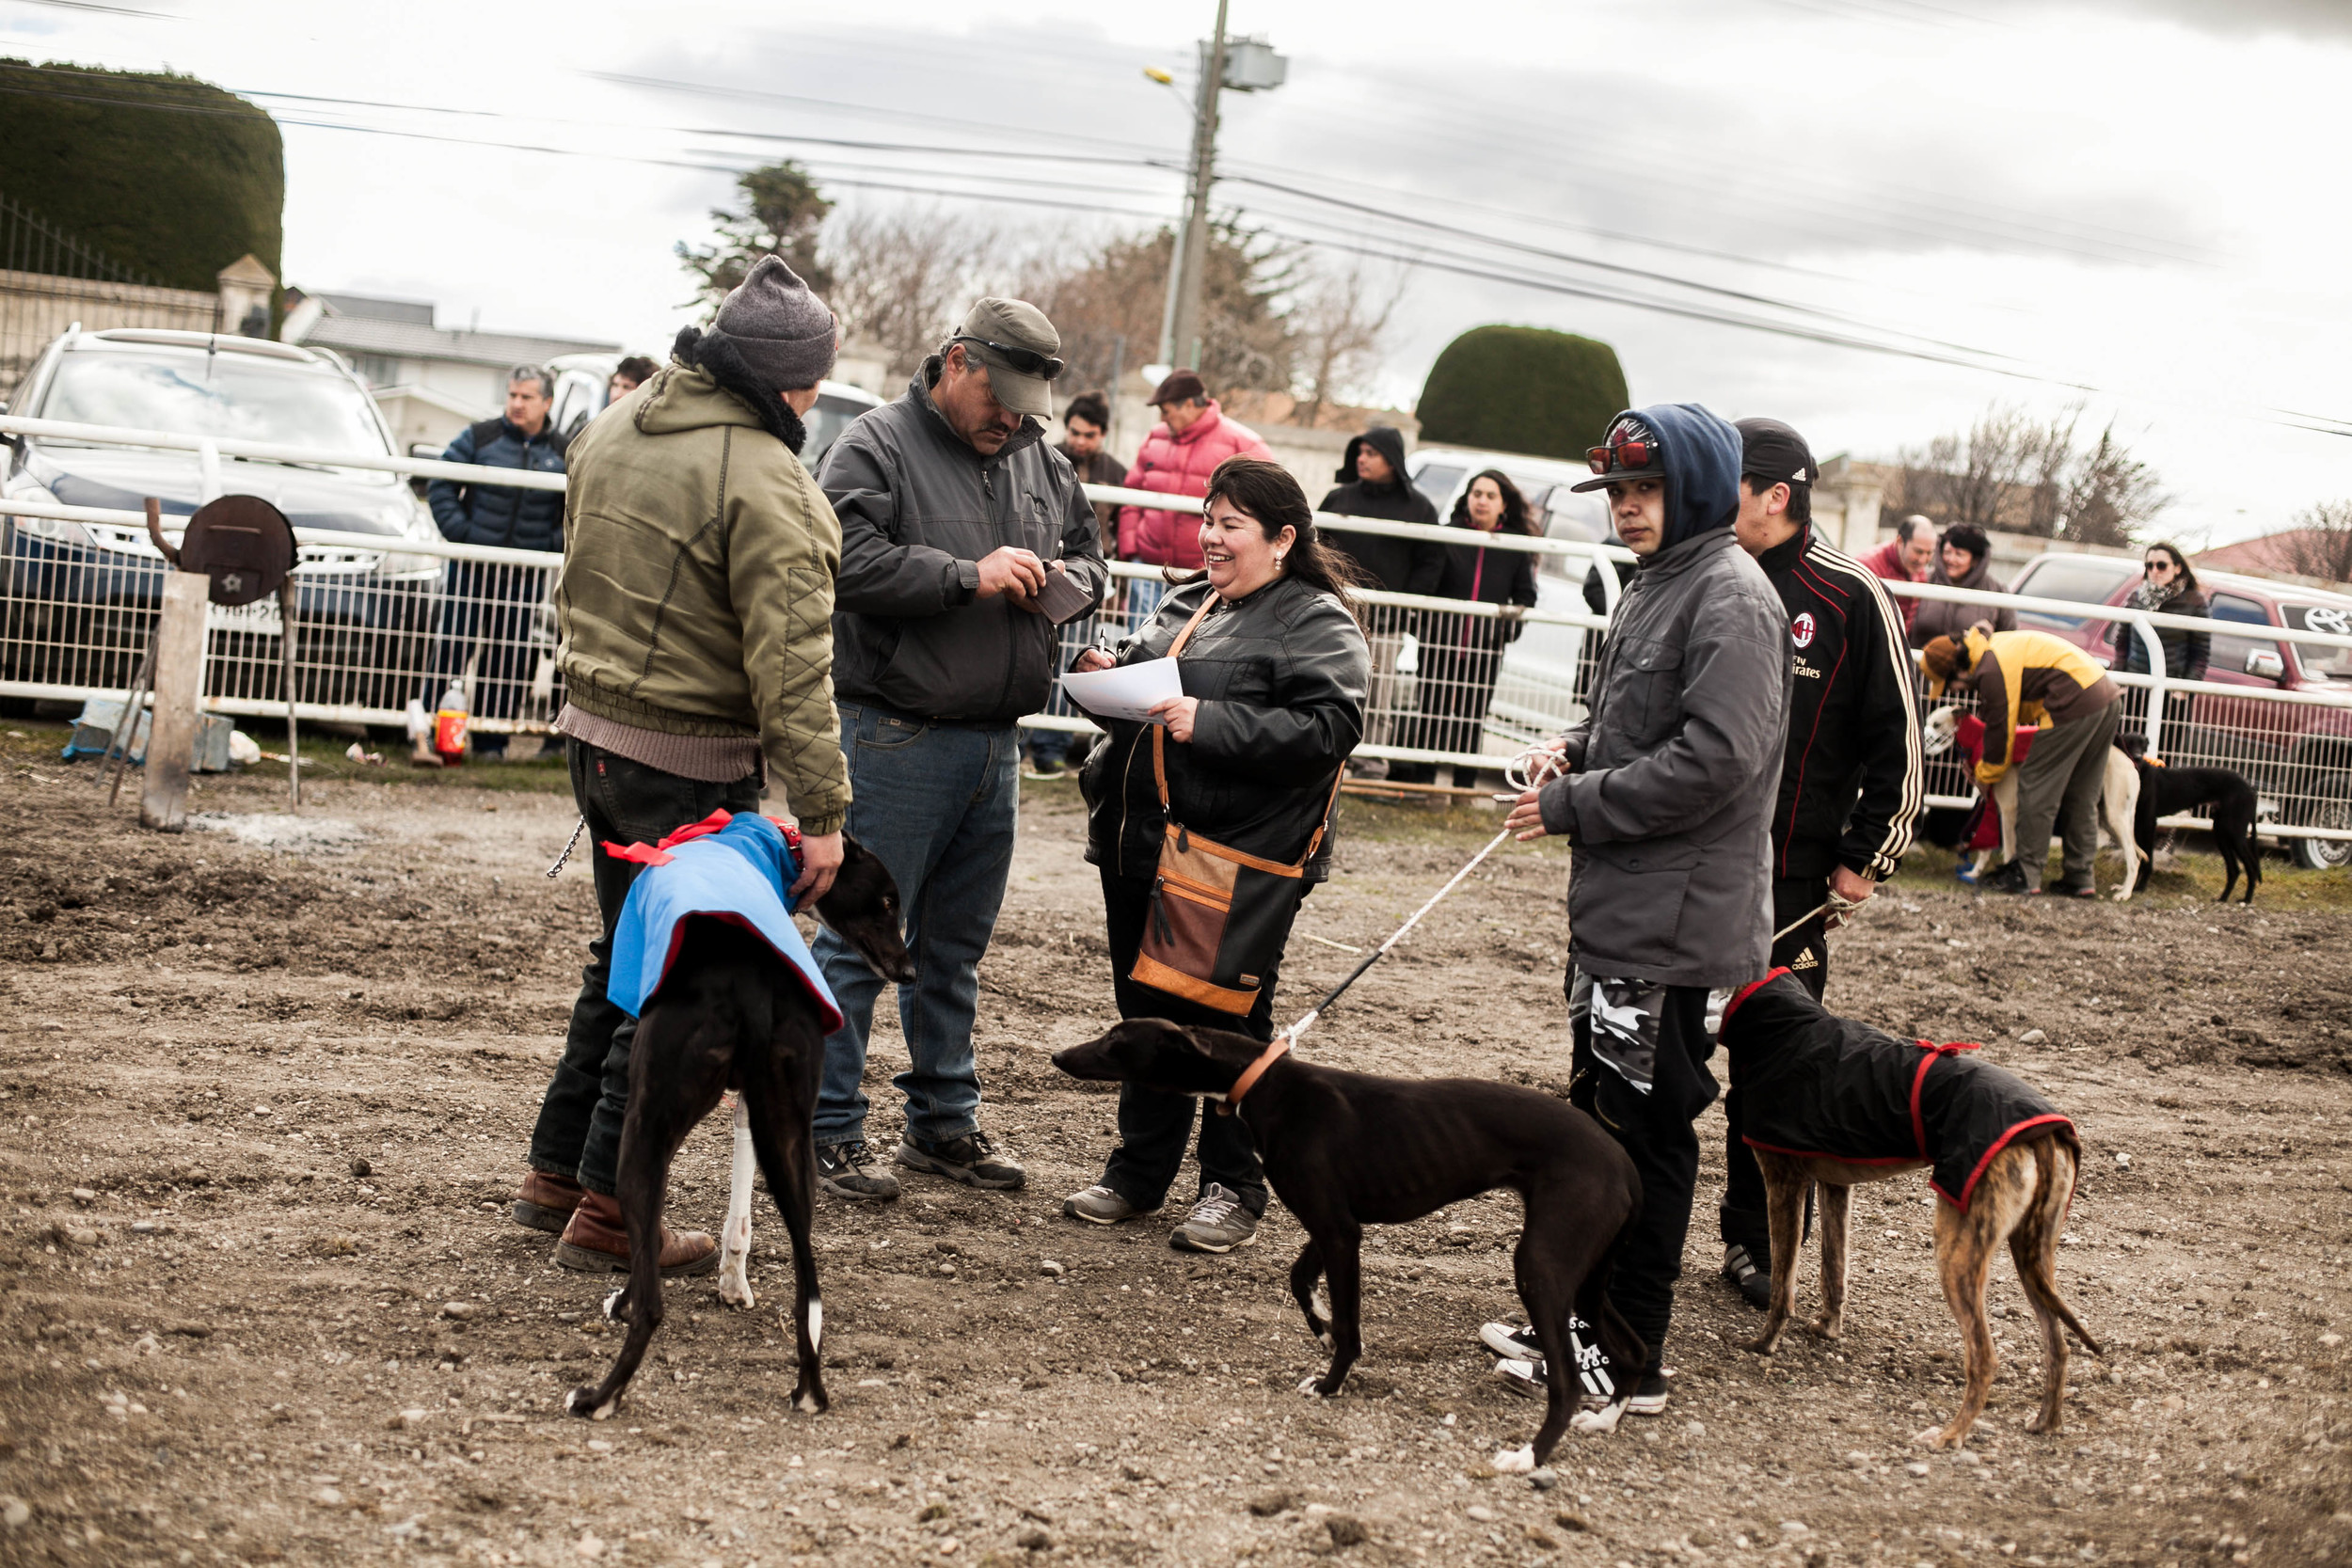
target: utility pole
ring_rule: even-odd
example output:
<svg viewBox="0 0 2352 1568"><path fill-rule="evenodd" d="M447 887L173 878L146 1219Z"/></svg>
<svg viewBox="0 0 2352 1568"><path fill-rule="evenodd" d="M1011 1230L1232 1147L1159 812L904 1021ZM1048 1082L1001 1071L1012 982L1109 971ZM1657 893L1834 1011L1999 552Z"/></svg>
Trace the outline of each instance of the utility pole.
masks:
<svg viewBox="0 0 2352 1568"><path fill-rule="evenodd" d="M1200 357L1201 299L1221 89L1254 91L1282 85L1288 63L1261 38L1238 39L1229 50L1227 24L1229 0L1219 0L1213 38L1200 46L1200 77L1196 99L1186 203L1173 246L1158 357L1160 365L1198 369Z"/></svg>

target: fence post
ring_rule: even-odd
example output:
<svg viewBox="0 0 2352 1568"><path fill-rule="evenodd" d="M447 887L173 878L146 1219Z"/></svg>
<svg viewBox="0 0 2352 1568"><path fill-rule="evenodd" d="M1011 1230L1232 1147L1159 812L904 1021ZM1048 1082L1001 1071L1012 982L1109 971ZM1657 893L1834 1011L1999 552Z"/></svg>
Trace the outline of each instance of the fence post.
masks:
<svg viewBox="0 0 2352 1568"><path fill-rule="evenodd" d="M2160 747L2165 702L2169 688L2165 656L2159 636L2142 612L2134 616L2134 627L2148 657L2151 682L2145 726L2148 754L2153 758L2161 756Z"/></svg>
<svg viewBox="0 0 2352 1568"><path fill-rule="evenodd" d="M183 832L201 700L211 578L203 574L171 571L165 577L161 614L153 633L154 663L154 701L144 764L141 824L151 830Z"/></svg>

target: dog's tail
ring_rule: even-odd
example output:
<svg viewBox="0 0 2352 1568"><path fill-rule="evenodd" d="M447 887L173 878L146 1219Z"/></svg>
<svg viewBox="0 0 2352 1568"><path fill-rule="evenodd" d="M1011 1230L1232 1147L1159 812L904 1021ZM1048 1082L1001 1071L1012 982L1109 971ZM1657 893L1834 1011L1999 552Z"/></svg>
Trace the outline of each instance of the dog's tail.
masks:
<svg viewBox="0 0 2352 1568"><path fill-rule="evenodd" d="M2037 1169L2037 1188L2026 1221L2011 1238L2021 1282L2033 1306L2060 1321L2095 1355L2105 1358L2104 1349L2058 1293L2054 1274L2054 1258L2073 1195L2077 1163L2066 1139L2057 1135L2034 1139L2031 1146Z"/></svg>
<svg viewBox="0 0 2352 1568"><path fill-rule="evenodd" d="M1636 1375L1649 1363L1650 1347L1626 1320L1610 1297L1609 1289L1616 1257L1639 1213L1638 1197L1623 1227L1587 1275L1578 1295L1577 1313L1594 1326L1601 1347L1613 1366Z"/></svg>

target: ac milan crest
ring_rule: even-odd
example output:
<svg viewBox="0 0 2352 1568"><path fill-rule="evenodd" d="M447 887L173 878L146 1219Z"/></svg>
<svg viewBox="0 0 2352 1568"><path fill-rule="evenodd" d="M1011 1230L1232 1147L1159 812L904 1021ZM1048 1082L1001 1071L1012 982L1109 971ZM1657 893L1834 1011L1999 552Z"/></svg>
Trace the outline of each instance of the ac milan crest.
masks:
<svg viewBox="0 0 2352 1568"><path fill-rule="evenodd" d="M1795 646L1801 649L1808 647L1814 639L1817 628L1815 620L1810 612L1802 612L1790 623L1790 633Z"/></svg>

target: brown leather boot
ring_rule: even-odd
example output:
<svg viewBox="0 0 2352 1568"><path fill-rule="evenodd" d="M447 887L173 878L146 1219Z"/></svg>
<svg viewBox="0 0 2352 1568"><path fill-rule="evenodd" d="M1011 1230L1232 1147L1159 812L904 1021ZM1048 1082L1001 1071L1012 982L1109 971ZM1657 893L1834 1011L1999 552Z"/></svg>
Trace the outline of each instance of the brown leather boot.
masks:
<svg viewBox="0 0 2352 1568"><path fill-rule="evenodd" d="M627 1273L630 1266L628 1245L617 1200L611 1196L585 1191L564 1228L555 1255L559 1265L583 1272ZM673 1232L665 1224L660 1229L660 1273L670 1277L704 1275L715 1271L719 1262L719 1248L711 1235L698 1231Z"/></svg>
<svg viewBox="0 0 2352 1568"><path fill-rule="evenodd" d="M583 1190L574 1180L532 1168L525 1175L510 1212L515 1222L527 1227L561 1234L583 1195Z"/></svg>

